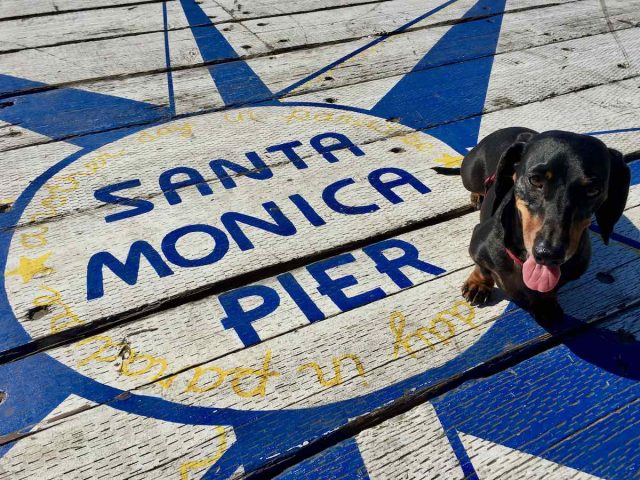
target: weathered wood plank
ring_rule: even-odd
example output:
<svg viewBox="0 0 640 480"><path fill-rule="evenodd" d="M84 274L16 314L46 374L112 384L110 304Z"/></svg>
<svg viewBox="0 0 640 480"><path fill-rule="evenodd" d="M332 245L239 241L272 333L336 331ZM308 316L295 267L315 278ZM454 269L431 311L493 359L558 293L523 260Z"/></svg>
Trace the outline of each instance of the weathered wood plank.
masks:
<svg viewBox="0 0 640 480"><path fill-rule="evenodd" d="M138 361L163 358L153 349L164 343L168 354L181 352L176 362L182 361L184 351L193 348L193 339L181 349L175 341L161 342L162 337L175 329L175 318L194 318L174 313L154 326L143 321L136 324L138 333L113 330L105 337L82 342L78 346L51 352L59 361L72 365L77 354L83 357L73 368L92 378L114 385L139 382L143 385L132 393L153 396L188 405L267 409L272 412L244 423L239 431L250 432L264 427L264 422L277 422L277 410L305 407L304 422L299 419L294 431L271 439L262 437L242 438L244 449L251 450L256 441L270 461L304 442L312 442L363 414L368 414L393 399L395 394L379 389L390 382L411 396L491 359L520 349L523 345L549 338L549 334L527 316L523 316L518 310L496 317L504 308L504 302L480 309L459 306L455 314L449 307L458 297L457 288L466 271L462 270L413 287L352 311L341 313L328 320L311 324L295 334L275 337L262 343L186 370L174 377L171 367L150 384L144 385L151 372L141 364L134 368L136 356ZM637 301L638 290L636 283L625 281L638 275L638 254L617 246L606 248L596 245L594 261L589 274L563 289L561 301L569 315L586 320L596 318L622 305ZM231 379L206 378L214 372L234 372L237 367L256 368L265 358L274 376L265 377L263 389L253 390L254 396L244 396L256 383L227 384ZM37 429L53 430L70 437L79 429L85 429L95 416L90 409L71 416L60 415ZM400 338L419 327L427 328L434 319L452 322L455 330L420 331L425 339L413 338L406 344L399 341L397 328L401 328ZM333 381L328 369L332 355L336 358L347 353L360 360L362 370L342 365L339 380ZM640 209L634 208L625 213L629 221L622 223L620 232L638 241L637 227L640 223ZM346 401L355 397L368 400L354 400L338 421L331 409L320 407L339 400ZM441 366L456 357L466 360L434 377L424 376L422 372ZM606 270L616 281L612 284L603 284L594 280L600 270ZM390 319L400 320L393 312L401 312L405 324L389 326ZM117 400L95 408L109 411L123 400ZM315 367L302 367L315 361L323 376L313 374ZM281 311L275 318L282 320L291 316ZM50 379L65 388L62 377ZM74 468L82 468L84 460L77 459ZM559 324L558 331L576 326ZM138 345L138 340L149 346L149 351ZM457 322L465 316L473 328L463 321ZM123 341L129 346L129 350L121 348ZM19 464L21 458L12 458L12 462ZM36 361L36 356L21 362ZM363 318L368 328L362 329Z"/></svg>
<svg viewBox="0 0 640 480"><path fill-rule="evenodd" d="M216 2L224 8L237 19L244 19L260 17L271 17L275 15L282 15L315 11L326 11L329 16L333 9L342 9L348 6L352 6L360 4L370 4L373 6L378 3L390 1L391 0L347 0L349 1L338 0L253 0L249 2L237 2L233 0L217 0Z"/></svg>
<svg viewBox="0 0 640 480"><path fill-rule="evenodd" d="M336 8L343 8L353 5L365 3L371 4L386 0L283 0L253 1L248 5L228 0L217 2L213 0L199 0L199 4L206 13L213 15L222 8L234 19L260 18L264 16L283 15L308 11L328 10ZM0 20L7 19L22 18L37 15L41 16L87 10L96 10L124 5L134 5L148 3L160 3L164 0L56 0L4 0L0 6ZM178 0L166 0L170 3Z"/></svg>
<svg viewBox="0 0 640 480"><path fill-rule="evenodd" d="M626 61L613 36L606 34L572 40L501 54L495 56L489 89L483 112L488 113L500 109L516 107L527 103L536 102L574 91L596 86L614 81L635 78L640 74L640 35L636 29L629 29L617 33L630 52L632 65L624 68L619 67ZM385 92L399 81L404 75L372 80L334 88L330 92L331 96L338 103L357 106L363 108L372 108L371 98L363 98L361 93L362 89ZM328 95L326 91L319 91L296 96L297 101L323 102ZM465 101L464 91L460 94L454 96L461 101ZM460 82L454 82L451 89L461 88ZM410 100L429 102L429 97ZM607 63L593 62L593 58L600 58ZM467 78L470 85L473 81L473 73ZM630 91L628 96L632 98L636 96L635 92ZM519 88L514 90L513 83L517 81ZM582 87L576 87L576 81L583 83ZM472 67L474 59L467 63ZM438 68L446 69L446 65Z"/></svg>
<svg viewBox="0 0 640 480"><path fill-rule="evenodd" d="M438 175L429 168L460 156L439 141L424 134L411 133L368 144L366 140L389 128L396 132L411 131L404 127L358 114L318 108L309 113L311 121L303 123L291 119L302 111L280 107L264 107L251 116L245 111L244 122L226 124L228 134L212 137L210 126L224 122L223 113L179 121L169 131L155 129L128 138L101 151L92 153L67 172L56 175L52 181L57 187L43 187L22 217L37 223L14 232L15 247L28 250L15 257L45 255L58 244L63 248L46 263L53 269L43 283L64 285L66 300L86 322L171 297L181 296L187 291L271 265L302 258L401 228L468 205L468 194L459 187L459 178ZM237 211L274 222L278 213L289 219L280 220L279 235L243 225L253 245L234 235L235 240L226 233L213 243L202 236L180 255L199 256L214 245L224 257L202 270L202 281L191 267L159 280L169 291L143 282L133 289L107 272L104 291L107 295L86 303L88 293L85 275L88 257L77 256L73 268L64 251L83 251L89 256L103 250L107 237L121 240L119 247L110 241L113 253L123 261L134 239L146 239L158 249L163 236L173 228L202 223L237 230L231 224L221 225L221 215L229 211ZM148 214L110 222L104 221L121 210L122 206L106 205L93 195L97 189L137 178L142 185L131 193L150 199L153 206L151 226ZM186 164L217 180L203 193L192 186L180 192L181 204L170 205L158 186L159 176L169 169ZM274 167L243 176L227 177L210 169L208 161L222 158L253 168L238 145L263 144L257 151ZM398 186L397 196L386 198L377 193L367 177L376 170L389 167L401 169L387 175L386 182L405 171L414 176L413 185ZM344 135L357 146L339 151L329 162L308 143L311 138L328 131ZM13 303L20 317L32 308L33 299L23 286L22 277L7 278L9 291L23 292L24 298ZM265 154L266 147L298 139L303 143L297 149L301 159L290 163L281 151ZM322 220L300 210L288 196L300 194ZM143 261L140 279L157 277L150 265ZM47 232L37 247L27 239L44 228ZM125 288L131 302L113 302ZM105 172L115 167L113 181L106 181ZM78 215L66 215L76 209L86 209ZM183 154L179 157L174 157L175 148ZM266 202L275 202L275 206L261 206ZM353 209L339 205L362 206ZM303 160L309 167L300 169ZM41 221L57 215L52 221ZM73 288L69 281L76 278Z"/></svg>
<svg viewBox="0 0 640 480"><path fill-rule="evenodd" d="M392 31L444 2L433 0L427 2L416 0L402 0L394 2L372 2L366 5L347 5L331 10L329 14L322 10L307 12L248 20L245 24L258 36L269 40L265 43L272 45L285 42L288 46L324 43ZM143 3L134 6L65 13L58 15L5 21L0 39L0 52L21 49L45 47L64 42L68 43L124 35L129 35L163 30L162 3ZM201 5L208 17L216 23L222 23L233 19L228 11L215 2L209 1ZM168 28L174 29L187 27L178 1L167 2L168 14ZM448 9L455 19L462 15L469 7L469 2L452 3ZM517 8L540 7L539 1L527 0ZM576 0L547 1L546 3L576 2ZM353 18L359 19L358 30L353 28ZM423 26L433 22L428 19L417 25ZM285 39L281 37L283 33L290 37ZM308 29L306 36L300 32ZM316 37L314 31L322 34Z"/></svg>
<svg viewBox="0 0 640 480"><path fill-rule="evenodd" d="M501 74L493 82L489 94L489 110L507 107L530 100L538 101L546 96L556 95L609 79L618 79L633 75L634 69L621 69L617 67L619 54L610 35L604 35L560 43L556 47L550 46L534 48L529 53L523 52L496 56L496 62L501 68ZM435 40L419 31L390 39L392 45L364 58L361 64L350 64L326 73L335 80L323 82L334 86L307 84L309 88L321 90L309 95L294 98L317 100L322 102L329 97L340 100L348 100L364 106L375 103L381 93L397 82L398 76L369 83L365 94L357 86L360 81L367 79L378 79L390 73L408 71ZM174 72L175 100L180 113L195 112L223 105L218 93L205 69ZM298 52L293 52L274 59L257 59L250 64L273 91L283 88L293 79L306 74L320 63L330 61L331 48L323 47L323 57L306 59ZM88 90L164 105L168 104L166 77L164 73L154 75L96 82L84 85ZM514 77L532 77L526 90L514 98L512 93L494 92L494 85L505 89L512 84ZM15 148L28 143L19 135L1 137L0 144L1 149ZM583 63L583 59L592 55L603 55L602 68L592 72ZM292 67L298 65L297 70L291 71L291 79L280 73L274 76L273 64L276 60ZM545 75L534 76L526 61L538 58L551 58L551 63L539 60L535 63L542 65ZM43 92L32 98L28 96L15 98L16 106L6 108L20 108L21 102L46 101L49 93ZM546 36L526 37L516 27L513 31L514 38L521 38L521 48ZM70 125L70 133L81 134L96 130L91 123L82 123L74 128ZM409 52L408 56L394 60L395 42L400 42L403 51ZM517 23L527 28L531 23L530 12L529 17L523 16ZM626 32L624 38L632 47L638 38ZM112 117L114 127L131 121ZM193 48L192 39L185 38L184 48ZM87 116L102 114L98 105L95 113L88 111ZM555 59L561 53L565 63L556 63ZM77 110L77 105L68 105L70 112ZM345 84L350 85L345 89L334 89ZM512 16L520 15L528 12L512 13ZM530 99L523 95L532 92ZM183 44L178 42L178 52ZM300 88L296 93L306 91Z"/></svg>
<svg viewBox="0 0 640 480"><path fill-rule="evenodd" d="M0 52L7 52L45 47L54 45L98 40L152 32L163 32L163 2L157 2L97 10L79 11L44 17L39 16L2 22L0 33ZM184 16L179 2L167 2L167 29L186 29L189 25ZM222 8L210 6L207 12L214 21L219 22L231 20L231 16Z"/></svg>
<svg viewBox="0 0 640 480"><path fill-rule="evenodd" d="M607 32L607 26L601 15L590 5L577 11L574 4L559 4L540 9L508 12L502 19L503 26L496 51L497 58L503 54L595 35ZM333 82L338 82L345 77L355 83L359 77L363 81L384 77L392 77L409 72L421 58L422 52L426 51L440 39L443 30L450 27L444 26L434 28L425 32L421 31L392 36L386 41L379 44L364 58L357 57L345 64L341 64L324 74L333 77ZM613 25L616 30L629 27L628 20L633 25L635 14L625 6L619 5L613 18ZM301 86L299 90L312 90L336 84L321 77ZM458 45L448 47L452 57L456 57ZM475 56L473 50L464 54L465 61ZM257 64L254 68L263 76L269 72L263 72ZM567 50L563 50L560 58L565 58ZM404 60L406 55L412 60ZM314 54L315 50L306 53Z"/></svg>
<svg viewBox="0 0 640 480"><path fill-rule="evenodd" d="M4 0L0 5L0 20L39 15L57 14L77 10L85 10L124 5L133 5L141 3L159 2L163 0Z"/></svg>
<svg viewBox="0 0 640 480"><path fill-rule="evenodd" d="M3 73L24 77L54 85L80 82L118 75L140 74L166 68L163 34L159 32L133 36L120 39L96 40L89 42L28 50L2 55ZM568 23L561 19L566 13L549 1L550 6L527 13L515 11L514 15L530 17L525 23L515 22L513 28L520 29L512 34L504 32L511 40L507 43L508 49L525 48L523 45L540 45L556 39L560 40L607 31L602 16L591 10L583 17L580 9L575 12L582 22ZM359 30L355 33L348 29L343 31L341 42L346 42L350 46L343 47L338 44L321 49L323 41L313 46L319 56L301 73L292 72L291 80L304 77L327 63L335 60L368 42L364 37L376 33L368 30ZM272 54L271 48L265 45L242 22L217 26L242 57ZM186 44L190 39L192 50L195 46L189 29L170 30L173 69L202 64L201 56L190 53ZM422 32L434 28L441 32L447 31L448 26L437 27L432 25L456 20L467 10L453 5L421 21L415 28ZM630 27L628 22L637 21L636 16L637 9L632 4L627 7L623 5L614 9L612 16L615 29ZM310 44L298 42L274 45L275 52L282 49L303 48ZM173 5L173 21L183 25L186 19ZM137 52L134 63L121 54L124 49ZM283 58L277 57L279 67L289 57L286 53ZM273 71L274 59L270 59L268 71ZM506 11L508 17L513 9L508 3ZM305 54L299 53L296 57L303 62ZM460 6L469 6L470 2L461 0ZM416 16L424 12L426 7L422 5ZM554 32L552 36L541 35L546 31ZM537 22L533 23L531 15L534 11ZM40 65L36 72L30 65ZM549 8L558 13L545 13ZM400 58L412 52L402 52ZM248 45L250 49L243 49L242 45Z"/></svg>
<svg viewBox="0 0 640 480"><path fill-rule="evenodd" d="M99 79L138 74L148 72L152 75L160 70L166 87L166 72L167 68L164 33L159 32L103 40L26 50L2 55L3 73L44 83L53 86L63 85L84 87L81 82L90 79ZM175 69L192 65L202 65L203 61L189 28L169 31L171 68ZM234 24L231 28L232 33L227 40L239 54L267 52L267 47L242 25ZM29 85L16 87L12 84L0 90L4 96L43 88ZM86 87L91 90L101 85L97 81L95 85ZM123 55L124 51L135 52L135 55ZM213 27L201 27L212 32ZM222 56L222 62L230 59L226 56ZM34 70L32 65L39 65L40 69Z"/></svg>
<svg viewBox="0 0 640 480"><path fill-rule="evenodd" d="M638 440L637 419L634 415L640 386L637 377L623 378L603 369L575 352L575 345L594 336L595 326L564 345L555 347L487 379L471 382L369 429L289 469L276 478L321 479L323 468L336 468L336 478L353 478L355 464L371 479L415 478L440 478L443 467L447 478L464 478L447 436L462 447L479 479L565 479L630 478L629 464L637 464L638 451L631 446ZM620 353L625 351L624 345L639 344L638 308L599 324L598 329L627 336L620 344ZM436 457L432 453L444 450L449 452ZM349 448L355 442L357 449Z"/></svg>
<svg viewBox="0 0 640 480"><path fill-rule="evenodd" d="M502 72L489 89L488 102L496 105L493 112L482 116L481 138L493 131L510 125L526 123L530 128L541 130L556 129L573 130L585 133L620 128L629 128L638 126L635 113L640 106L640 100L636 93L640 80L636 78L557 96L558 89L572 88L568 82L572 79L586 80L582 74L584 67L579 64L575 69L571 66L560 65L546 76L540 76L533 72L523 71L511 62L501 63L498 56L495 68ZM62 160L75 149L59 142L49 145L38 145L3 153L4 160L16 166L9 174L10 180L4 189L5 199L16 199L31 181L55 163L52 158ZM401 131L394 125L379 123L369 128L356 128L358 135L353 140L363 144L375 143ZM640 133L636 131L603 137L604 141L624 152L636 151ZM57 207L57 216L80 209L85 210L97 202L88 203L73 200L75 194L71 192L67 197L73 199ZM211 118L222 118L226 124L236 124L239 118L253 124L247 114L236 113L216 114ZM518 92L508 92L502 85L510 83L517 76L522 76L524 84L531 86ZM313 114L309 114L310 110L300 107L295 122L301 124L314 123ZM113 167L123 172L131 169L130 163L137 160L124 158L115 159ZM360 90L360 103L369 102L379 94ZM527 102L536 91L539 97L550 97L543 101L535 101L516 107L507 106ZM335 125L339 115L329 118L315 123L326 124L327 128ZM548 79L567 71L571 72L557 82L549 83ZM282 161L267 156L266 160L268 165ZM150 194L149 190L137 191L136 194L143 196ZM574 107L577 103L584 105L579 111ZM210 180L214 178L210 173L205 175L205 179ZM349 101L359 101L350 95ZM11 140L22 137L8 136ZM41 142L41 137L35 137L36 141ZM614 74L619 70L612 68ZM92 187L101 186L91 183ZM573 88L580 90L579 85Z"/></svg>
<svg viewBox="0 0 640 480"><path fill-rule="evenodd" d="M378 35L393 31L422 14L444 3L439 1L429 3L411 0L400 2L383 2L372 5L355 6L348 9L333 10L330 15L320 12L255 20L248 20L242 23L268 45L276 45L286 39L285 45L315 44L340 41L357 34ZM458 18L467 12L474 3L464 1L451 4L440 15L427 18L410 28L419 28L433 23L446 22L450 13L452 18ZM575 6L575 0L562 0L558 2L538 2L534 0L524 0L514 4L507 3L505 10L515 10L531 8L542 11L550 4L556 5L564 3ZM617 10L616 3L612 3L612 13ZM485 16L480 9L475 16ZM577 3L582 11L582 2Z"/></svg>
<svg viewBox="0 0 640 480"><path fill-rule="evenodd" d="M143 417L116 410L105 410L92 417L87 416L82 419L89 422L76 434L62 434L54 429L43 431L41 436L20 445L5 457L0 472L0 478L23 479L33 478L33 471L48 471L49 478L101 479L126 478L171 478L182 479L197 478L225 452L234 443L233 430L220 426L177 424L147 417ZM71 395L43 421L44 423L70 409L83 408L86 404L85 400ZM135 448L135 453L126 459L121 456L124 444ZM74 464L81 457L87 461L85 466L76 468ZM166 476L160 475L165 470Z"/></svg>
<svg viewBox="0 0 640 480"><path fill-rule="evenodd" d="M405 413L394 417L376 426L363 431L351 439L343 441L288 469L276 477L279 480L303 480L330 478L338 480L355 478L377 480L414 479L429 480L443 478L450 480L461 480L466 477L448 440L434 408L430 403L425 403Z"/></svg>

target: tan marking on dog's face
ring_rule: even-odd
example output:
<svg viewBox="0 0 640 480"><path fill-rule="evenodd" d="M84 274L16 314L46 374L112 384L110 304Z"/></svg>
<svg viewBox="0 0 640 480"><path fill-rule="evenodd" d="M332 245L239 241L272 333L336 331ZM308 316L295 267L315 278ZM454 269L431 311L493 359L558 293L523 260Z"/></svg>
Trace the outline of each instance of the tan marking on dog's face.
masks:
<svg viewBox="0 0 640 480"><path fill-rule="evenodd" d="M519 198L516 198L516 207L520 213L523 237L525 247L530 256L532 254L532 250L535 239L538 233L542 229L543 223L543 218L540 217L531 213L525 201Z"/></svg>
<svg viewBox="0 0 640 480"><path fill-rule="evenodd" d="M547 180L551 180L553 177L553 172L549 170L547 171L546 171L544 175Z"/></svg>
<svg viewBox="0 0 640 480"><path fill-rule="evenodd" d="M569 233L569 244L566 258L571 258L575 253L578 247L581 238L585 230L589 227L591 221L589 218L584 220L572 223Z"/></svg>

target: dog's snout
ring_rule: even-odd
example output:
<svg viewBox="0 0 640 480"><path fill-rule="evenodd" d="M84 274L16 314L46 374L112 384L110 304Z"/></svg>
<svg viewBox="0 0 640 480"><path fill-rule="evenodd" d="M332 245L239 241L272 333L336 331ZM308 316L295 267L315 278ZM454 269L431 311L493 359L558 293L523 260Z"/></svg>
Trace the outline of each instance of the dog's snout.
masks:
<svg viewBox="0 0 640 480"><path fill-rule="evenodd" d="M543 240L536 243L533 250L534 259L538 264L550 266L556 266L562 264L564 261L566 252L564 246L560 244L555 245Z"/></svg>

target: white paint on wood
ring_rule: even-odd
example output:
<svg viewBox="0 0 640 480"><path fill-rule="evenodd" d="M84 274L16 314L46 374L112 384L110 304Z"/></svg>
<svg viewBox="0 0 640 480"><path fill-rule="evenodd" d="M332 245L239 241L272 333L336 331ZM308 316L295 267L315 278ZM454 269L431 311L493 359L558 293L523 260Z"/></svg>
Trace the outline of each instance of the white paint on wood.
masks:
<svg viewBox="0 0 640 480"><path fill-rule="evenodd" d="M177 424L123 412L106 406L81 412L71 420L75 428L69 431L67 421L60 425L56 419L61 412L87 405L87 401L71 395L41 422L45 428L15 444L0 460L0 478L8 480L73 478L78 479L97 479L132 478L146 479L169 478L183 480L199 479L236 440L231 427Z"/></svg>
<svg viewBox="0 0 640 480"><path fill-rule="evenodd" d="M462 470L432 405L427 402L405 413L386 421L378 426L366 430L359 434L355 438L369 476L372 480L445 479L452 480L465 478Z"/></svg>
<svg viewBox="0 0 640 480"><path fill-rule="evenodd" d="M75 42L151 32L161 32L164 27L163 23L162 2L158 2L113 8L72 12L57 15L4 21L0 33L0 51L42 47L64 42ZM183 22L178 15L168 15L168 29L187 28L189 23ZM167 2L167 9L170 14L182 8L179 1ZM216 21L229 20L229 16L222 8L218 8Z"/></svg>
<svg viewBox="0 0 640 480"><path fill-rule="evenodd" d="M53 14L75 10L92 9L103 7L133 4L140 3L140 0L3 0L0 4L0 19L15 17L26 17L32 15L36 15Z"/></svg>
<svg viewBox="0 0 640 480"><path fill-rule="evenodd" d="M43 173L49 168L80 149L80 148L72 144L64 142L48 142L40 145L31 145L27 147L7 151L2 153L2 161L12 166L9 175L10 180L3 183L0 195L3 199L16 200L33 180ZM12 126L13 127L5 127L9 132L19 132L21 139L23 131L25 138L42 140L47 138L24 129Z"/></svg>
<svg viewBox="0 0 640 480"><path fill-rule="evenodd" d="M41 222L55 215L64 215L58 219L31 227L14 235L9 265L12 270L21 256L32 258L47 256L47 267L34 277L13 276L7 283L17 315L21 319L43 293L41 285L55 288L85 322L113 313L138 307L259 268L317 253L437 215L468 204L468 193L459 187L459 177L437 175L430 167L461 158L452 150L428 135L396 136L385 142L365 144L358 139L391 128L402 133L406 128L360 114L321 109L301 110L279 107L256 109L256 121L244 116L245 122L225 122L223 113L196 117L136 134L87 155L59 173L38 192L23 215L24 220ZM243 252L235 240L229 236L230 247L223 259L204 268L175 268L173 275L160 278L146 261L142 263L138 285L131 287L107 271L104 278L106 296L87 302L86 271L89 259L98 252L109 251L123 262L133 242L143 239L158 249L164 236L176 228L197 224L222 226L220 219L224 212L235 211L265 219L271 218L262 203L273 201L295 226L295 234L284 237L243 225L242 229L256 247ZM258 180L242 176L236 178L237 187L227 190L215 181L212 195L203 196L193 187L181 191L182 202L171 206L159 190L158 176L170 167L188 165L211 177L208 161L221 158L250 165L243 152L254 150L263 154L267 146L297 139L304 143L299 148L310 168L300 170L289 163L281 152L270 155L271 163L283 162L270 179ZM138 178L144 186L121 194L140 197L155 192L151 199L155 207L150 213L108 223L105 216L124 210L121 206L92 207L101 205L94 197L95 189ZM374 170L388 167L404 169L432 191L420 193L413 186L405 185L395 188L400 203L393 204L374 189L366 177ZM340 162L331 163L315 153L308 141L314 136L328 131L343 132L366 153L361 157L345 149L335 153ZM337 199L345 205L377 205L379 209L369 214L347 215L328 207L321 196L329 184L353 177L352 184L338 191ZM204 234L193 234L181 240L177 248L186 259L207 256L216 244ZM325 221L325 225L313 227L288 197L300 193ZM45 240L34 243L24 238L40 232L47 228ZM76 216L63 213L86 207L92 208ZM385 174L384 181L397 178L396 174ZM302 120L287 120L293 115L301 115ZM402 149L400 153L389 153L392 148Z"/></svg>
<svg viewBox="0 0 640 480"><path fill-rule="evenodd" d="M434 365L448 355L442 344L438 344L434 352L427 346L416 345L415 352L421 362L411 365L416 359L406 355L394 361L388 354L393 354L393 346L376 325L383 325L388 319L387 314L392 309L401 311L414 328L441 302L447 303L457 297L457 288L465 272L461 272L426 283L357 310L337 316L212 362L198 365L200 369L217 366L259 369L267 351L272 350L270 368L276 371L283 362L277 358L281 352L291 349L294 357L304 361L317 361L325 373L330 374L331 357L343 341L355 345L367 338L367 351L373 355L364 365L366 382L390 379L394 382L411 373L411 369L417 368L416 373L425 370L425 360ZM570 314L582 318L604 313L619 305L627 303L637 295L633 281L640 273L636 254L614 246L603 250L597 249L591 270L580 280L572 283L563 289L561 301ZM163 342L166 334L179 328L181 322L192 317L192 313L182 313L177 309L135 323L139 330L134 336L133 325L116 328L105 334L118 342L128 330L126 339L138 354L148 354L155 345L163 345L168 354L180 354L180 358L192 361L207 353L206 343L198 343L198 335L187 336L179 343ZM298 380L291 373L268 379L264 396L270 396L280 388L293 392L288 402L281 392L276 393L277 404L267 403L258 396L252 404L259 405L263 402L271 408L290 408L301 405L316 405L342 398L347 390L347 396L367 392L362 377L355 369L344 369L341 383L321 388L308 370L308 376ZM134 393L155 395L189 404L211 405L220 401L238 407L249 404L247 398L237 398L229 378L224 379L229 383L213 388L214 383L192 383L197 370L191 369L174 378L164 377L165 388L160 384L141 386L149 382L148 375L137 375L136 382L142 387ZM126 382L123 372L145 371L144 364L123 366L115 351L102 350L102 360L84 363L89 369L80 372L104 382L108 375L120 377L119 382ZM596 285L594 275L604 267L619 281L610 286L599 285L597 294L586 287ZM448 340L458 349L477 340L478 329L469 329ZM67 419L61 419L60 428L70 437L77 428L73 415ZM70 361L74 354L66 347L52 352L61 361ZM640 223L638 208L626 212L636 226ZM245 391L255 387L257 378L253 383L243 383L240 388ZM205 380L205 374L216 373L212 370L201 371L198 381ZM476 309L479 315L491 314L489 308ZM216 388L227 388L226 398L222 398ZM96 429L93 425L83 425L79 431ZM103 418L92 410L86 413L93 418ZM321 366L319 354L325 354L325 362ZM191 383L191 392L180 392ZM449 289L441 290L445 282L449 284ZM194 391L194 385L199 385L201 392ZM500 322L510 321L507 315ZM366 318L366 330L361 328ZM103 410L110 407L98 406Z"/></svg>
<svg viewBox="0 0 640 480"><path fill-rule="evenodd" d="M45 82L54 85L63 82L77 82L109 76L146 72L165 68L163 32L157 32L104 40L95 40L52 47L43 47L2 55L3 73ZM505 48L512 50L606 31L598 17L593 17L592 12L585 16L580 9L573 9L569 14L578 20L567 25L566 18L568 13L559 9L568 6L559 5L528 11L507 13L506 17L514 16L509 29L504 29L501 35ZM327 46L320 45L300 52L295 51L279 54L273 58L253 59L251 65L270 88L278 90L349 53L367 42L359 36L372 33L359 28L355 33L351 30L344 30L342 34L343 43ZM391 51L388 58L381 49L378 55L369 56L367 65L374 61L369 73L359 71L353 77L353 65L338 67L332 72L338 78L344 74L356 80L377 74L378 78L409 71L424 52L412 46L432 37L439 38L449 27L443 26L394 36L393 41L399 41L396 52ZM216 26L238 52L259 55L271 50L242 24L230 23ZM195 54L190 29L183 29L171 31L173 67L194 65ZM613 23L616 28L626 28L638 21L636 0L632 0L622 12L611 17L625 21ZM178 17L177 2L168 2L169 17ZM135 77L117 79L123 83L136 82ZM546 31L552 32L552 36L542 35ZM256 25L246 24L255 31ZM405 37L410 40L406 42L398 40ZM242 45L252 46L248 51ZM101 88L109 89L106 82ZM266 22L257 19L256 24ZM514 7L508 3L507 10ZM286 43L286 48L294 46ZM390 12L389 16L399 15Z"/></svg>
<svg viewBox="0 0 640 480"><path fill-rule="evenodd" d="M19 77L51 84L74 82L90 79L99 79L107 76L126 75L143 72L166 69L164 34L161 27L158 32L75 43L57 46L36 48L0 55L3 73ZM201 57L195 45L190 29L185 27L170 33L172 41L170 46L173 68L191 65ZM240 24L232 24L229 32L224 31L225 26L217 26L237 52L243 52L242 45L250 45L252 54L264 53L267 49L256 37ZM126 89L114 82L98 83L96 87L82 85L81 88L92 91L94 87L98 93L107 93L107 88L99 85L111 85L110 89L123 90L117 95L141 101L142 97L126 95ZM158 76L157 85L161 85L167 75L163 73ZM117 79L127 85L128 79ZM161 91L166 95L166 88Z"/></svg>
<svg viewBox="0 0 640 480"><path fill-rule="evenodd" d="M90 341L76 343L51 352L56 359L90 377L123 389L134 389L153 378L167 375L213 358L221 358L243 347L234 330L225 330L219 321L226 316L216 297L209 297L140 320L130 325L115 328ZM285 352L278 353L295 380L297 363L292 368L289 361L298 361L303 351L296 353L292 359L290 349L299 344L308 346L303 355L312 355L317 341L319 351L343 348L336 356L359 349L363 360L380 355L383 362L394 356L394 333L391 329L389 313L401 307L399 301L392 296L401 290L386 275L381 275L362 251L353 251L356 261L352 268L335 269L333 275L354 274L359 286L348 289L349 296L380 287L391 297L369 308L370 314L356 309L349 317L343 317L339 308L327 297L318 292L317 284L303 267L291 272L312 300L327 317L326 326L311 337L304 333L283 336ZM413 244L420 251L420 258L452 272L468 266L471 262L464 252L476 218L476 214L400 236L400 240ZM416 287L403 302L422 312L416 317L406 311L404 332L408 335L421 326L421 318L431 319L438 312L448 309L461 299L458 294L462 276L447 280L439 287L425 283L433 279L432 275L409 268L401 269ZM309 325L308 320L274 277L256 283L274 289L281 299L279 310L253 323L261 338L266 340ZM31 333L44 335L49 332L51 318L62 311L58 304L44 318L24 323ZM418 337L410 340L417 358L428 358L427 346ZM332 360L331 354L326 358L310 359L321 363L328 379L334 378ZM445 313L444 317L455 324L456 332L461 331L460 318ZM451 354L465 345L457 340L443 350L452 349ZM313 383L313 370L308 370L304 376ZM488 319L496 310L490 309L481 314ZM457 312L468 315L468 310L461 305ZM398 356L407 357L404 347L398 350ZM158 360L145 365L144 357ZM252 357L250 361L260 363L263 358ZM455 242L442 242L441 238L452 238ZM349 360L341 368L352 369ZM425 338L434 337L427 332ZM159 394L160 389L149 393ZM186 375L184 381L191 381Z"/></svg>
<svg viewBox="0 0 640 480"><path fill-rule="evenodd" d="M466 433L460 432L459 436L476 471L480 480L492 480L500 478L506 480L599 480L598 477L580 471L551 461L544 458L531 455Z"/></svg>

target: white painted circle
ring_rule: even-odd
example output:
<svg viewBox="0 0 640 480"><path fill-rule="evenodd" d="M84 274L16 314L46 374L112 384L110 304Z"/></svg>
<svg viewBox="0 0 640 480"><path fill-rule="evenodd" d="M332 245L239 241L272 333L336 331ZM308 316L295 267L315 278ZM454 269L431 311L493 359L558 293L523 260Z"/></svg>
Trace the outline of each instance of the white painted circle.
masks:
<svg viewBox="0 0 640 480"><path fill-rule="evenodd" d="M148 128L81 157L48 180L32 199L12 240L5 275L10 302L21 325L35 338L146 306L251 271L371 237L467 200L458 178L436 175L430 167L452 163L460 156L441 141L398 124L364 114L321 107L264 107L198 116ZM124 389L138 388L180 370L185 373L144 388L139 392L189 404L250 409L266 409L319 405L364 395L445 363L473 344L490 324L489 320L505 307L501 304L477 312L462 303L457 290L463 274L402 292L358 250L354 264L332 270L332 274L356 274L362 284L345 290L354 296L362 285L379 286L394 299L373 303L342 315L339 321L309 323L273 278L257 282L277 289L282 299L278 310L253 324L262 340L300 329L246 349L233 329L224 329L220 320L226 316L215 296L156 314L51 353L60 362L101 383ZM229 234L229 249L220 261L193 269L170 265L174 274L161 278L143 259L136 285L129 285L108 271L104 275L104 296L87 302L87 265L96 252L108 251L123 262L133 242L142 239L158 250L168 232L189 224L210 224L224 231L220 216L229 210L268 219L263 203L274 202L296 227L296 234L286 237L253 229L246 230L255 248L243 252ZM104 218L127 208L104 204L95 198L95 191L106 186L138 179L141 185L119 193L153 203L151 212L109 223ZM403 201L395 204L380 196L368 180L369 173L385 166L404 169L431 189L424 195L405 185L397 190ZM397 310L405 316L405 334L421 328L447 328L448 322L458 322L461 333L438 342L438 333L424 334L428 341L413 336L419 355L395 354L390 318ZM204 196L192 185L179 191L181 202L171 206L159 188L158 177L167 169L185 166L200 172L214 193ZM234 189L224 185L209 167L210 160L223 159L249 166L246 152L256 152L273 174L267 179L233 176ZM380 208L371 214L347 215L331 210L321 197L326 186L348 177L354 182L336 196L344 204L358 205L377 204ZM328 131L344 135L365 153L359 157L346 148L334 152L339 161L331 163L314 149L309 140ZM295 278L328 318L341 312L330 299L319 293L312 277L302 268L294 272ZM201 258L211 251L213 241L202 234L193 234L178 241L177 248L185 258ZM301 145L295 149L309 168L298 168L280 151L268 153L266 147L298 140ZM313 226L289 200L294 193L302 196L326 222L321 226ZM442 252L437 261L466 258L466 251L450 238L438 239ZM259 371L268 361L270 374L261 390ZM29 319L36 305L48 307L41 318ZM428 308L416 301L424 295L433 298ZM430 278L426 273L410 274L416 282ZM335 364L342 370L338 381ZM438 265L449 271L456 266Z"/></svg>

